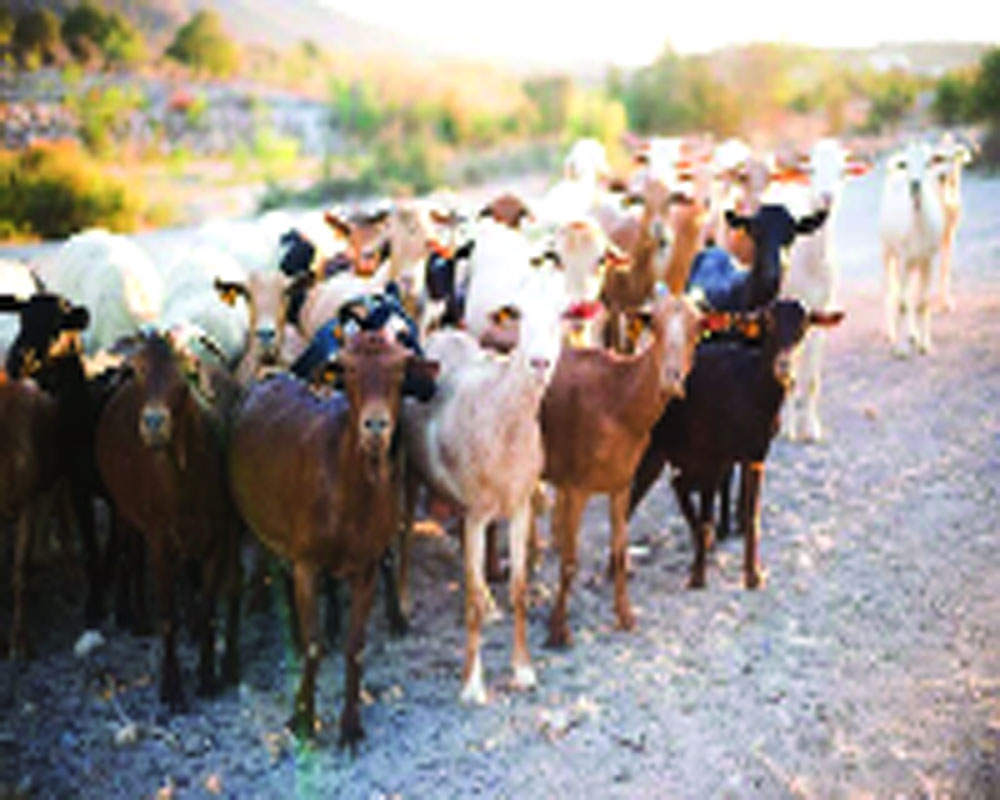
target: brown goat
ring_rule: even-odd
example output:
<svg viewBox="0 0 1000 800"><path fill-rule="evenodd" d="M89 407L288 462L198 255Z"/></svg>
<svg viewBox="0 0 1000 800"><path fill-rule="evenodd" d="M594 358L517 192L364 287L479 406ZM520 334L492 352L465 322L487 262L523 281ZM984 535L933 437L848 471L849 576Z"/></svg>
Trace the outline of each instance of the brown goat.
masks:
<svg viewBox="0 0 1000 800"><path fill-rule="evenodd" d="M215 691L214 607L216 596L225 585L227 592L226 651L222 663L222 681L234 684L238 679L238 620L239 616L238 519L228 494L223 445L228 417L237 392L233 380L224 369L196 362L165 336L154 332L135 341L126 361L133 375L118 388L103 411L97 430L97 465L117 509L126 523L142 532L151 553L163 645L159 698L174 711L185 706L176 651L177 621L174 584L183 559L201 563L203 598L198 620L200 651L197 692L204 695Z"/></svg>
<svg viewBox="0 0 1000 800"><path fill-rule="evenodd" d="M311 736L315 726L315 684L321 653L316 596L317 576L323 569L351 581L350 627L346 644L345 702L340 722L341 743L353 744L363 737L359 707L362 654L375 585L376 565L398 529L399 460L393 448L405 373L429 364L379 332L359 333L337 356L345 393L323 393L284 373L253 385L234 422L229 455L233 496L247 524L270 549L293 563L295 600L305 648L305 663L289 725L298 736Z"/></svg>
<svg viewBox="0 0 1000 800"><path fill-rule="evenodd" d="M17 380L8 378L6 372L0 370L0 522L15 518L17 527L11 580L14 603L10 640L10 658L18 658L26 653L26 639L24 631L24 594L26 561L31 532L42 494L54 485L59 473L57 462L57 402L30 379Z"/></svg>
<svg viewBox="0 0 1000 800"><path fill-rule="evenodd" d="M689 266L680 256L671 259L667 274L670 293L656 300L651 323L652 343L638 355L624 356L604 349L564 348L542 403L541 422L545 451L544 479L557 488L551 528L560 554L560 586L550 620L549 644L555 646L569 645L571 637L567 620L568 595L576 572L579 529L584 506L591 493L609 494L612 533L611 562L615 586L615 606L618 628L629 629L635 626L626 584L627 514L631 478L649 439L650 430L671 398L683 395L684 380L691 367L702 319L692 303L681 295Z"/></svg>

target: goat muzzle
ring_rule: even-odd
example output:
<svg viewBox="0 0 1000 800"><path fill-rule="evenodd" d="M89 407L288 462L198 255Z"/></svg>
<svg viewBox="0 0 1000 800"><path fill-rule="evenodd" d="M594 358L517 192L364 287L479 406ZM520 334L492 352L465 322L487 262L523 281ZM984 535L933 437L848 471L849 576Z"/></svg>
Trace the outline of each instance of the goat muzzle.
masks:
<svg viewBox="0 0 1000 800"><path fill-rule="evenodd" d="M146 405L140 413L139 422L139 431L142 442L148 447L155 449L165 447L171 440L171 415L166 407L159 405Z"/></svg>

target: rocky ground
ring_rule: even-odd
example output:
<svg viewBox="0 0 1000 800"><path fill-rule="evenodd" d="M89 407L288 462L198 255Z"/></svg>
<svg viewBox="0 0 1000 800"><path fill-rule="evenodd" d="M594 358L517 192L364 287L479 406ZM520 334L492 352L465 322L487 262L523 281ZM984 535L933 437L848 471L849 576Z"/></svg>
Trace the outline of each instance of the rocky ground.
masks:
<svg viewBox="0 0 1000 800"><path fill-rule="evenodd" d="M213 700L194 698L188 714L164 719L155 696L159 642L107 630L109 644L81 661L74 657L81 583L78 573L49 565L32 573L30 616L35 659L0 666L0 789L28 797L470 797L658 797L681 798L1000 797L1000 353L1000 181L970 180L956 263L958 310L936 318L933 355L895 360L880 336L879 270L872 221L875 185L849 187L841 223L846 323L830 334L823 405L829 440L819 446L776 442L765 480L762 551L768 585L753 594L740 588L741 543L727 540L714 552L705 591L683 589L690 557L689 538L665 483L655 488L633 519L634 573L629 586L640 624L632 634L613 630L612 591L604 575L609 537L605 501L593 500L583 525L582 565L571 607L576 646L562 653L543 648L558 560L550 550L533 583L529 636L541 683L533 694L509 689L510 614L487 630L484 653L491 700L485 708L463 708L457 700L463 636L461 572L457 544L445 536L422 536L416 541L413 630L405 638L391 638L379 609L373 615L365 661L364 743L354 756L335 746L344 670L339 650L324 660L317 704L324 725L315 744L300 746L283 730L299 671L277 614L249 617L242 637L243 683ZM188 688L193 687L194 647L183 650ZM9 624L9 595L0 598L0 630Z"/></svg>

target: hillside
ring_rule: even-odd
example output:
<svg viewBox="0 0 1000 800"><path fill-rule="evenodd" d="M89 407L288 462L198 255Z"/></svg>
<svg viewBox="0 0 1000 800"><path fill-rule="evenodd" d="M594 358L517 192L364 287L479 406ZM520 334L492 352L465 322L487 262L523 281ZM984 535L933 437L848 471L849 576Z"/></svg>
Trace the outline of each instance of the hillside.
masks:
<svg viewBox="0 0 1000 800"><path fill-rule="evenodd" d="M400 35L354 19L325 7L316 0L202 0L99 0L103 9L121 11L136 24L154 46L165 45L171 38L175 30L197 10L207 8L217 11L223 19L226 28L235 39L245 44L266 44L272 47L282 48L306 39L312 40L326 49L336 51L367 52L412 51L415 55L420 54L420 47ZM79 0L8 0L15 15L27 9L43 6L52 9L61 15L78 4Z"/></svg>

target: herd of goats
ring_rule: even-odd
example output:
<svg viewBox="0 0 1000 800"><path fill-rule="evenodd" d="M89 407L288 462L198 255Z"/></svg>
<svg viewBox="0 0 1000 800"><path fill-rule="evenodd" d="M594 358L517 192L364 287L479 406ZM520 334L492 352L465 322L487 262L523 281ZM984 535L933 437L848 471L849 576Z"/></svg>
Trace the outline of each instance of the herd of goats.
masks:
<svg viewBox="0 0 1000 800"><path fill-rule="evenodd" d="M95 229L79 233L32 264L0 261L0 518L14 521L12 657L25 654L25 570L32 538L55 511L56 531L79 530L87 586L83 648L94 644L110 590L119 626L148 631L144 575L150 561L162 646L159 697L172 711L185 705L177 653L177 582L187 564L198 565L198 693L238 681L241 597L274 562L293 601L303 666L289 727L303 737L315 732L315 684L322 651L317 586L330 576L350 581L351 596L341 741L353 745L363 734L360 715L361 658L378 575L383 575L392 626L404 630L410 610L409 543L417 511L461 517L463 529L466 639L461 698L470 704L487 702L481 647L482 625L494 607L486 574L499 571L493 526L507 520L514 688L536 685L526 634L527 574L539 547L535 521L552 491L550 531L561 569L547 636L553 647L571 644L568 610L584 506L593 493L609 496L614 614L619 629L635 626L627 585L627 519L666 467L695 548L689 586L705 586L707 552L730 527L730 484L738 474L735 522L744 537L743 581L750 590L763 584L758 554L760 496L767 452L780 427L793 439L823 436L818 407L823 329L839 323L832 224L843 182L873 166L833 139L819 140L808 153L764 157L737 140L651 139L636 148L630 175L612 177L602 144L585 138L569 149L561 177L539 198L503 193L477 208L446 192L348 211L273 212L249 221L207 222L163 265L129 237ZM933 146L917 141L888 159L880 223L887 277L886 330L896 349L929 350L931 265L941 261L943 301L949 301L948 265L960 207L959 176L969 150L948 136ZM225 649L217 671L214 620L216 601L225 600ZM94 499L107 503L110 530L98 536ZM253 575L244 578L244 550L255 552Z"/></svg>

